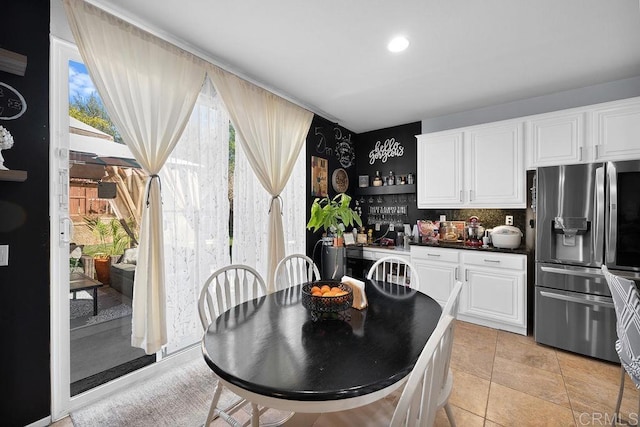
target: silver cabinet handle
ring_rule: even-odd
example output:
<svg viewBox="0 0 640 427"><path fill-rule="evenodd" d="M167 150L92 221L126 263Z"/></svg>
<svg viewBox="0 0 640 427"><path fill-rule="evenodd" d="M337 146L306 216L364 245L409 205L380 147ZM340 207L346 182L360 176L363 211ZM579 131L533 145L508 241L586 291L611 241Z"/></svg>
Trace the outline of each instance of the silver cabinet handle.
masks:
<svg viewBox="0 0 640 427"><path fill-rule="evenodd" d="M571 296L562 294L558 294L544 291L540 291L540 295L546 297L563 301L571 302L589 305L596 305L606 307L614 308L614 303L608 301L600 299L589 299L581 297Z"/></svg>
<svg viewBox="0 0 640 427"><path fill-rule="evenodd" d="M456 282L458 279L458 267L455 267L455 268L454 272L455 271L454 275Z"/></svg>
<svg viewBox="0 0 640 427"><path fill-rule="evenodd" d="M463 202L463 192L464 191L460 190L460 202Z"/></svg>
<svg viewBox="0 0 640 427"><path fill-rule="evenodd" d="M579 159L577 160L582 161L583 159L583 147L579 147Z"/></svg>
<svg viewBox="0 0 640 427"><path fill-rule="evenodd" d="M484 259L484 262L496 263L500 263L500 260Z"/></svg>
<svg viewBox="0 0 640 427"><path fill-rule="evenodd" d="M468 271L469 270L465 269L465 281L469 282L468 281Z"/></svg>
<svg viewBox="0 0 640 427"><path fill-rule="evenodd" d="M472 201L473 199L473 190L469 190L469 201Z"/></svg>
<svg viewBox="0 0 640 427"><path fill-rule="evenodd" d="M430 257L439 257L442 255L438 254L427 253L427 256Z"/></svg>

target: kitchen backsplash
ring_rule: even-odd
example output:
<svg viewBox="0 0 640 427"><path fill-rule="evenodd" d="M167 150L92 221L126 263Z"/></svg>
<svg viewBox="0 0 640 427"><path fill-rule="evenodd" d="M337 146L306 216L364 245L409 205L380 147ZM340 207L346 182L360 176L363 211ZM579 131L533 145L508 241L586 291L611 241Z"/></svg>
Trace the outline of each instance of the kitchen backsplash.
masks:
<svg viewBox="0 0 640 427"><path fill-rule="evenodd" d="M386 234L393 239L396 235L396 231L402 231L402 228L388 233L388 221L390 220L396 224L403 223L411 224L411 228L419 220L426 220L439 221L441 215L445 215L448 221L468 221L470 217L476 216L481 224L486 229L490 229L505 224L506 216L513 216L514 226L519 228L526 235L527 220L526 209L442 209L414 210L410 209L408 215L400 215L397 210L391 213L387 213L389 208L398 204L390 203L383 203L371 206L383 213L371 215L369 213L371 210L366 201L362 209L363 215L363 224L367 229L374 228L374 239ZM380 230L376 231L375 226L376 219L385 221L380 226Z"/></svg>

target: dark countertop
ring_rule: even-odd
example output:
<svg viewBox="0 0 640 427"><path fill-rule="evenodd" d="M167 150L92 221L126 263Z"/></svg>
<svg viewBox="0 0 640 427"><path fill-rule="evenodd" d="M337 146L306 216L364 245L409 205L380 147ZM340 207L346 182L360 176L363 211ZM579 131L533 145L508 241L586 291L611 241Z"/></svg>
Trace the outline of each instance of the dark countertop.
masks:
<svg viewBox="0 0 640 427"><path fill-rule="evenodd" d="M473 251L481 251L501 253L521 254L528 255L529 253L525 245L521 245L519 248L513 249L495 248L497 247L489 246L488 248L467 246L462 242L439 242L437 243L410 243L411 245L433 247L470 250Z"/></svg>

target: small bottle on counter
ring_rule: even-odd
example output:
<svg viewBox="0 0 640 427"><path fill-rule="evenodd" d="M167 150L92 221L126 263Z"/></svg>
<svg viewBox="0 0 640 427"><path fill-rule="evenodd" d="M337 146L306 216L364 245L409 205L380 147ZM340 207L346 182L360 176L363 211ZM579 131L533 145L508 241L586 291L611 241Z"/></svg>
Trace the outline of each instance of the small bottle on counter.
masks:
<svg viewBox="0 0 640 427"><path fill-rule="evenodd" d="M383 183L381 178L380 173L379 171L376 171L376 175L373 180L373 186L382 186Z"/></svg>
<svg viewBox="0 0 640 427"><path fill-rule="evenodd" d="M395 185L395 180L394 176L393 171L389 171L389 175L387 179L387 185Z"/></svg>

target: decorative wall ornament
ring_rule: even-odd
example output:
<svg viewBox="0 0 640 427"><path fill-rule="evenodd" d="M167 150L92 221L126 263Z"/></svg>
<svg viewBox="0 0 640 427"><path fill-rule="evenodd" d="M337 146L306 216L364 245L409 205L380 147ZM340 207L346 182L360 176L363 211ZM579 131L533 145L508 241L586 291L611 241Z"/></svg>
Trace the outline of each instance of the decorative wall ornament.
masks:
<svg viewBox="0 0 640 427"><path fill-rule="evenodd" d="M332 178L332 186L334 190L339 193L343 193L346 192L349 186L349 180L347 172L343 168L339 168L333 171Z"/></svg>
<svg viewBox="0 0 640 427"><path fill-rule="evenodd" d="M353 144L351 140L351 132L345 135L339 127L334 128L336 143L336 156L339 162L343 168L349 168L354 164L355 160L355 150Z"/></svg>
<svg viewBox="0 0 640 427"><path fill-rule="evenodd" d="M0 81L0 120L11 120L16 119L23 115L27 108L26 102L23 96L14 88Z"/></svg>
<svg viewBox="0 0 640 427"><path fill-rule="evenodd" d="M388 138L383 144L381 141L377 141L373 149L369 153L369 164L373 165L377 161L375 160L379 160L385 164L390 157L402 157L404 154L404 146L400 142L395 140L395 138Z"/></svg>
<svg viewBox="0 0 640 427"><path fill-rule="evenodd" d="M10 132L2 126L0 126L0 170L8 170L8 168L4 166L4 159L2 155L2 150L6 150L12 148L13 144L14 144L14 140Z"/></svg>
<svg viewBox="0 0 640 427"><path fill-rule="evenodd" d="M314 156L311 157L311 196L316 197L326 197L328 194L328 163L327 159Z"/></svg>

